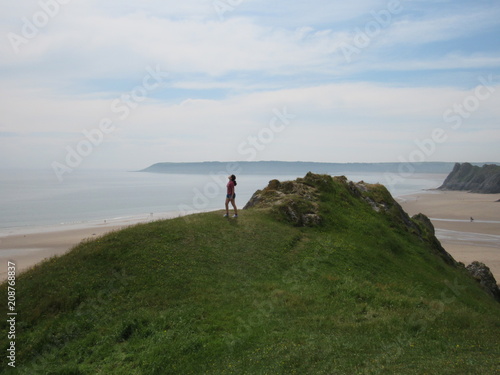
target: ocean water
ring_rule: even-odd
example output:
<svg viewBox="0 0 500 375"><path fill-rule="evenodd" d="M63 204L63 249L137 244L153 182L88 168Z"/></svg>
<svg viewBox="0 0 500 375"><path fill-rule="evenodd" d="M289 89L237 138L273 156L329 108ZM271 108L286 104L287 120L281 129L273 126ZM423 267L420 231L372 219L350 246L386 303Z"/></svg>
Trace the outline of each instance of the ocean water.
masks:
<svg viewBox="0 0 500 375"><path fill-rule="evenodd" d="M224 208L226 175L222 173L202 175L141 173L115 170L111 171L98 171L78 170L66 176L63 182L59 182L52 171L16 171L0 170L0 230L5 229L98 222L162 213L177 213L182 214L220 209ZM386 176L380 173L350 174L346 171L345 176L353 181L363 180L370 183L381 183L387 186L393 195L397 197L437 187L441 184L446 176L441 174L416 174L408 178L398 180L398 184L390 184ZM239 175L237 180L238 184L236 189L238 206L242 208L256 190L264 188L271 179L288 180L304 176L282 175L278 173L262 175Z"/></svg>

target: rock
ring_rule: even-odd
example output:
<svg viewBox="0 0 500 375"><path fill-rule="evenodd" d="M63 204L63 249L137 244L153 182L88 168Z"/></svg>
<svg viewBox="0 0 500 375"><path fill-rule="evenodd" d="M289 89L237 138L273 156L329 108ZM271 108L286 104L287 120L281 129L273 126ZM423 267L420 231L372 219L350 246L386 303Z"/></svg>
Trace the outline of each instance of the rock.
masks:
<svg viewBox="0 0 500 375"><path fill-rule="evenodd" d="M246 209L251 208L257 206L261 202L262 198L262 190L257 190L252 196L243 209Z"/></svg>
<svg viewBox="0 0 500 375"><path fill-rule="evenodd" d="M270 181L267 188L271 190L278 190L280 188L281 184L279 180L275 179L274 179Z"/></svg>
<svg viewBox="0 0 500 375"><path fill-rule="evenodd" d="M296 226L316 226L322 223L322 218L319 213L319 194L316 188L308 183L315 182L317 184L322 177L319 175L308 174L304 179L298 179L294 181L289 181L281 182L275 179L270 181L267 187L262 190L256 191L244 207L244 209L255 208L269 208L276 214L287 221Z"/></svg>
<svg viewBox="0 0 500 375"><path fill-rule="evenodd" d="M466 267L469 272L491 296L500 302L500 289L496 282L494 277L490 270L485 264L480 262L475 261Z"/></svg>
<svg viewBox="0 0 500 375"><path fill-rule="evenodd" d="M322 220L321 216L317 214L304 214L302 218L303 224L306 226L316 226L320 224L321 224Z"/></svg>
<svg viewBox="0 0 500 375"><path fill-rule="evenodd" d="M414 231L418 229L415 224L397 201L392 196L385 186L378 184L368 184L362 181L354 185L357 191L354 195L362 198L371 206L374 211L384 213L399 221L411 231ZM352 191L351 184L350 186Z"/></svg>
<svg viewBox="0 0 500 375"><path fill-rule="evenodd" d="M456 267L460 265L442 246L440 242L435 235L435 229L430 219L425 215L420 213L412 217L412 221L416 226L416 233L423 241L428 243L438 256L439 256L448 264Z"/></svg>
<svg viewBox="0 0 500 375"><path fill-rule="evenodd" d="M456 163L451 173L447 177L442 185L437 189L442 190L450 190L469 191L475 193L493 194L500 193L500 166L491 164L487 164L481 167L472 165L469 163Z"/></svg>
<svg viewBox="0 0 500 375"><path fill-rule="evenodd" d="M435 229L430 219L425 215L421 213L418 214L413 216L412 219L422 224L423 226L430 235L434 236L435 234Z"/></svg>
<svg viewBox="0 0 500 375"><path fill-rule="evenodd" d="M377 212L380 212L381 208L377 203L370 198L369 197L365 197L364 200L368 203L369 203L373 210Z"/></svg>

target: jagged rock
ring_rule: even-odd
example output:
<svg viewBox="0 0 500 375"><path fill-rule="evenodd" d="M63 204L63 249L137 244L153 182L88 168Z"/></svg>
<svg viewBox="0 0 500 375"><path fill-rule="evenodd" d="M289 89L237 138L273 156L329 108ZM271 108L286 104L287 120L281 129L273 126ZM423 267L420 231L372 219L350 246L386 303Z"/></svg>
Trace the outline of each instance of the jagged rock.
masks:
<svg viewBox="0 0 500 375"><path fill-rule="evenodd" d="M322 218L319 213L319 194L316 187L310 185L314 182L317 183L322 183L320 175L315 175L309 172L304 179L298 179L295 181L289 181L281 182L275 179L270 181L267 187L262 190L256 191L243 209L256 208L270 208L276 213L292 224L298 226L315 226L321 224Z"/></svg>
<svg viewBox="0 0 500 375"><path fill-rule="evenodd" d="M494 277L489 268L485 264L480 262L475 261L466 267L466 268L471 274L490 295L500 302L500 289L496 282Z"/></svg>
<svg viewBox="0 0 500 375"><path fill-rule="evenodd" d="M320 224L322 220L320 216L317 211L317 206L312 202L297 200L292 198L286 200L280 205L275 207L275 211L280 213L285 216L288 221L297 226L314 226Z"/></svg>
<svg viewBox="0 0 500 375"><path fill-rule="evenodd" d="M414 231L418 229L415 224L397 201L392 196L385 186L378 184L368 184L362 181L355 185L361 197L377 212L383 212L402 222L409 230Z"/></svg>
<svg viewBox="0 0 500 375"><path fill-rule="evenodd" d="M302 217L302 221L305 226L316 226L322 223L322 217L317 214L304 214Z"/></svg>
<svg viewBox="0 0 500 375"><path fill-rule="evenodd" d="M416 224L417 228L416 234L424 241L430 244L431 248L448 264L454 266L459 266L459 264L442 246L440 242L435 235L435 230L434 226L429 218L425 214L420 213L412 217L412 221Z"/></svg>
<svg viewBox="0 0 500 375"><path fill-rule="evenodd" d="M363 181L360 182L356 184L354 182L350 181L348 183L348 187L350 191L354 196L361 197L363 192L365 192L367 191L367 187Z"/></svg>
<svg viewBox="0 0 500 375"><path fill-rule="evenodd" d="M435 234L435 230L434 226L429 218L425 215L421 213L418 214L413 216L412 219L422 224L425 229L427 230L430 235L434 236Z"/></svg>
<svg viewBox="0 0 500 375"><path fill-rule="evenodd" d="M246 204L243 209L246 209L254 207L259 205L262 200L262 190L257 190Z"/></svg>
<svg viewBox="0 0 500 375"><path fill-rule="evenodd" d="M456 163L451 173L447 177L442 185L437 189L442 190L452 190L469 191L475 193L480 193L491 194L500 193L500 166L492 164L487 164L481 167L472 165L469 163Z"/></svg>
<svg viewBox="0 0 500 375"><path fill-rule="evenodd" d="M280 188L281 184L279 180L275 179L269 182L268 187L271 190L278 190Z"/></svg>
<svg viewBox="0 0 500 375"><path fill-rule="evenodd" d="M369 197L365 197L364 200L368 203L369 203L373 210L377 212L380 212L381 208L377 203L370 198Z"/></svg>

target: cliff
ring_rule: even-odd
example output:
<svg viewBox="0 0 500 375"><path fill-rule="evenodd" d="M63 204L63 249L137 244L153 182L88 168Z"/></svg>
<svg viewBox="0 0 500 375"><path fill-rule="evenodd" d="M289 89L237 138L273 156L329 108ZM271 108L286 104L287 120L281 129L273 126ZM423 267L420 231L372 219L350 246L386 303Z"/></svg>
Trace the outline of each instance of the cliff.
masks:
<svg viewBox="0 0 500 375"><path fill-rule="evenodd" d="M469 191L473 193L493 194L500 193L500 166L492 164L487 164L481 167L472 165L469 163L456 163L452 171L444 181L443 185L438 188L440 190L454 190Z"/></svg>

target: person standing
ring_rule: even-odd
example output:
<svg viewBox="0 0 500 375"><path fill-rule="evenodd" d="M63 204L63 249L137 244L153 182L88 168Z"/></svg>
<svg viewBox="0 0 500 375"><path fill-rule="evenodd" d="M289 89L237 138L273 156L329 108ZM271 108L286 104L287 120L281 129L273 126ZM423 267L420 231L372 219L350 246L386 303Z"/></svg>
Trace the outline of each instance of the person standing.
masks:
<svg viewBox="0 0 500 375"><path fill-rule="evenodd" d="M235 175L230 175L232 176L228 176L229 181L227 185L227 192L225 204L226 212L227 213L223 216L228 218L229 214L229 204L230 202L234 210L234 213L233 218L237 218L238 216L237 208L235 202L236 195L235 192L235 187L237 184Z"/></svg>

